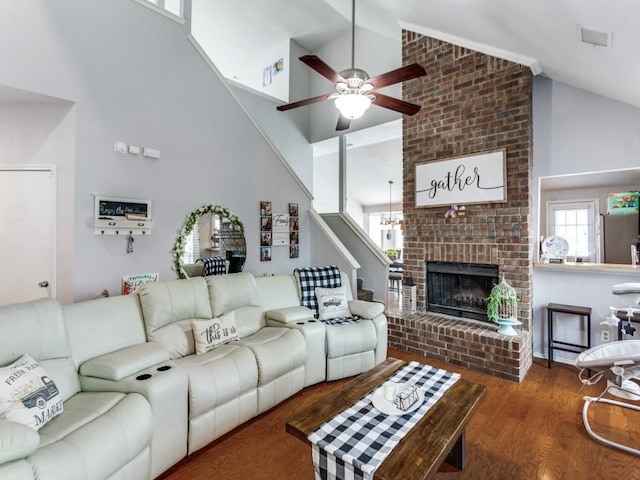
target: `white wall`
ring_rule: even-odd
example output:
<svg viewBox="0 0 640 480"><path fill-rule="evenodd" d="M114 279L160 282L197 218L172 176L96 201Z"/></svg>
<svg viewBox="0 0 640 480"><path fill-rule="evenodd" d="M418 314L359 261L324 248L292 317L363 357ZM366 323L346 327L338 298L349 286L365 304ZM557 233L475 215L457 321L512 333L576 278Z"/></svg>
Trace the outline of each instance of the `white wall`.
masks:
<svg viewBox="0 0 640 480"><path fill-rule="evenodd" d="M73 223L74 219L73 204L75 150L76 136L76 120L75 107L70 102L55 102L39 99L33 102L10 104L0 104L0 165L23 166L55 166L57 178L58 215L56 228L58 251L56 280L57 296L61 301L67 303L73 300L73 269L74 265L73 248ZM24 268L29 268L29 259L25 259Z"/></svg>
<svg viewBox="0 0 640 480"><path fill-rule="evenodd" d="M75 189L73 201L63 207L74 210L73 239L60 246L64 252L73 249L73 280L75 301L99 297L104 288L118 294L122 275L158 272L162 281L176 278L171 268L171 247L187 213L208 202L228 206L245 223L248 252L245 270L255 273L287 273L309 263L309 198L216 75L189 42L187 28L132 1L66 0L62 2L31 0L27 2L0 1L0 84L74 101L76 119L75 144L65 145L75 150ZM153 201L155 228L149 237L136 238L134 254L126 254L126 237L93 235L93 194L146 198ZM259 262L259 200L272 200L274 210L285 209L289 202L300 204L300 259L291 261L284 249L273 249L273 262ZM112 148L117 141L161 150L161 160L117 155Z"/></svg>
<svg viewBox="0 0 640 480"><path fill-rule="evenodd" d="M640 109L541 77L535 77L533 90L534 144L533 172L534 180L532 185L533 205L538 205L538 194L537 187L540 177L554 175L637 167L640 156ZM640 280L640 276L633 274L562 272L534 269L533 282L533 303L534 355L547 356L546 305L551 302L591 307L593 311L592 324L592 344L601 343L601 322L609 313L609 305L619 305L616 297L610 293L614 284ZM568 319L555 324L556 338L577 344L584 334ZM572 359L574 354L555 351L554 357ZM533 232L538 232L538 214ZM531 238L536 241L537 235Z"/></svg>
<svg viewBox="0 0 640 480"><path fill-rule="evenodd" d="M339 211L339 156L337 152L314 158L313 165L313 188L314 200L313 204L316 211L320 213L335 213Z"/></svg>
<svg viewBox="0 0 640 480"><path fill-rule="evenodd" d="M303 134L296 126L292 118L276 110L276 103L249 90L234 88L234 92L278 150L284 157L308 190L311 192L313 179L313 149Z"/></svg>

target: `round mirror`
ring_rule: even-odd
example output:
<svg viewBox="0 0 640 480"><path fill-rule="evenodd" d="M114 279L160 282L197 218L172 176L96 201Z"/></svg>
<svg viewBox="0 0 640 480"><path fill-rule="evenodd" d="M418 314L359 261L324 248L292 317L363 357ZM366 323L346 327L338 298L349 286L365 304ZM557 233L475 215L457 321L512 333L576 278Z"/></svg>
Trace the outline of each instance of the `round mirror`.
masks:
<svg viewBox="0 0 640 480"><path fill-rule="evenodd" d="M206 274L205 269L206 265L223 264L225 273L233 273L242 271L246 257L246 244L244 234L244 227L241 221L225 207L209 204L201 207L188 214L184 224L179 233L172 250L174 264L178 278L183 279L193 276Z"/></svg>

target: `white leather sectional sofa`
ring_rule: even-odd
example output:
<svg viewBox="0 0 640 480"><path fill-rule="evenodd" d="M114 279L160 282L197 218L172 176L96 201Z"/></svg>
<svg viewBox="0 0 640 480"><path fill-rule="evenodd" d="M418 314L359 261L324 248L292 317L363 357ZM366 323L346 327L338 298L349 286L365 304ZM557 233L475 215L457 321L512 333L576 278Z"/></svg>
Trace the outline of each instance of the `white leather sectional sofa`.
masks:
<svg viewBox="0 0 640 480"><path fill-rule="evenodd" d="M249 419L265 411L309 385L354 375L369 369L386 358L387 328L383 304L352 300L348 279L343 273L351 313L364 318L357 323L332 327L314 319L309 309L300 306L300 292L295 275L284 275L254 278L250 273L240 273L146 284L138 294L100 299L62 306L56 300L46 299L0 307L0 368L27 354L37 361L55 383L63 401L63 412L38 430L6 419L0 419L0 480L36 479L154 479L174 464ZM195 354L192 321L215 318L233 311L240 338L202 354Z"/></svg>

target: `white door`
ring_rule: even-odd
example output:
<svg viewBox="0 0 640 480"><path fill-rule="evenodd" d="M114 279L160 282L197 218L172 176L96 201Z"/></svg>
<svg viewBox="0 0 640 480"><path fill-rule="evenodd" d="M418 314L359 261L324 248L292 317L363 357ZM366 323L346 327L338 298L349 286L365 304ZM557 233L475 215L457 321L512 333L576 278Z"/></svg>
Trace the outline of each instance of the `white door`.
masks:
<svg viewBox="0 0 640 480"><path fill-rule="evenodd" d="M0 167L0 266L0 305L27 301L48 296L55 297L56 235L56 188L55 171L51 168L14 168Z"/></svg>

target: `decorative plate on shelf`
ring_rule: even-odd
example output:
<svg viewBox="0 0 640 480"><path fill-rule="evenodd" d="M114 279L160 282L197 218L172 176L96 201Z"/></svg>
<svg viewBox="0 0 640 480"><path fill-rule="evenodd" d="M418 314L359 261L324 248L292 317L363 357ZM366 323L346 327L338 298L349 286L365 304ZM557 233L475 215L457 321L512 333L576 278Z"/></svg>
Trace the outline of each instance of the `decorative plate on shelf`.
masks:
<svg viewBox="0 0 640 480"><path fill-rule="evenodd" d="M549 258L564 258L567 254L569 250L569 246L567 241L563 238L559 236L550 236L545 238L542 245L542 252Z"/></svg>
<svg viewBox="0 0 640 480"><path fill-rule="evenodd" d="M419 408L424 403L424 393L418 388L417 390L418 400L406 410L402 410L395 406L393 402L385 399L384 394L384 387L380 387L374 392L371 399L373 406L383 414L392 415L403 415ZM398 384L398 389L400 389L403 384Z"/></svg>

